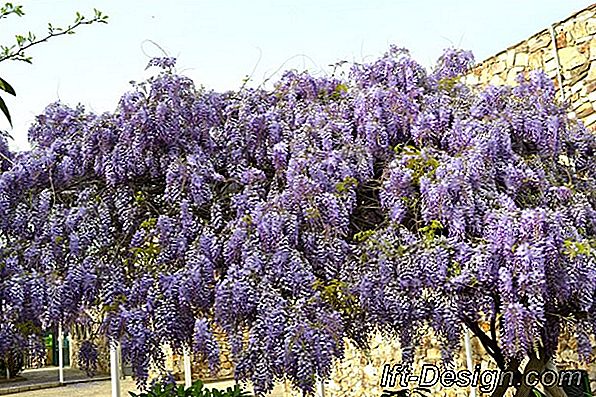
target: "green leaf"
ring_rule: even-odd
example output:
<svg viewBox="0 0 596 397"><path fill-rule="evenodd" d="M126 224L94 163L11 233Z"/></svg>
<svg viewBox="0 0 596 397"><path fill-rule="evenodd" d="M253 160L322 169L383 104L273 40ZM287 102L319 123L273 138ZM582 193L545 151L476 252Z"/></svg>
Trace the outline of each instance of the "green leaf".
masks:
<svg viewBox="0 0 596 397"><path fill-rule="evenodd" d="M228 397L228 396L225 390L221 390L214 388L211 389L213 396L214 397Z"/></svg>
<svg viewBox="0 0 596 397"><path fill-rule="evenodd" d="M15 36L17 43L17 44L19 47L23 46L23 45L26 40L27 39L23 36L21 35L17 35Z"/></svg>
<svg viewBox="0 0 596 397"><path fill-rule="evenodd" d="M7 82L4 79L0 78L0 90L2 90L14 96L16 95L15 91L11 85Z"/></svg>
<svg viewBox="0 0 596 397"><path fill-rule="evenodd" d="M366 231L361 231L357 233L353 236L353 240L356 242L362 242L364 241L373 235L374 235L375 231L373 230L364 230Z"/></svg>
<svg viewBox="0 0 596 397"><path fill-rule="evenodd" d="M335 91L338 92L347 92L348 90L348 89L347 85L343 84L339 84L335 87Z"/></svg>
<svg viewBox="0 0 596 397"><path fill-rule="evenodd" d="M10 114L8 109L3 99L0 96L0 109L3 113L7 119L11 127L12 127L12 122Z"/></svg>

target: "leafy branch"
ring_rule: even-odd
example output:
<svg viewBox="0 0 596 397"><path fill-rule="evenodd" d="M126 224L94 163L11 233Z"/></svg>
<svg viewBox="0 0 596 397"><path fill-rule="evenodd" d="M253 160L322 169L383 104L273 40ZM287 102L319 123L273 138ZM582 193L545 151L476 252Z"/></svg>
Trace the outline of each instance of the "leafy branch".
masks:
<svg viewBox="0 0 596 397"><path fill-rule="evenodd" d="M7 17L12 14L17 14L15 15L21 16L25 14L22 10L22 6L20 5L15 6L11 3L6 3L4 6L0 7L0 20Z"/></svg>
<svg viewBox="0 0 596 397"><path fill-rule="evenodd" d="M48 32L43 38L38 38L32 32L28 32L27 36L20 35L16 35L16 44L9 46L0 45L0 62L11 60L21 61L31 63L32 58L24 52L33 46L47 41L51 38L66 35L74 34L76 29L80 26L85 25L89 25L95 23L107 23L108 16L103 14L100 10L94 9L94 14L93 18L88 19L83 15L76 11L76 17L74 23L63 28L59 27L55 27L50 23L48 23ZM13 13L19 16L25 15L20 6L14 7L8 2L0 11L0 19L8 15Z"/></svg>
<svg viewBox="0 0 596 397"><path fill-rule="evenodd" d="M32 63L32 58L26 54L27 50L34 46L47 41L51 38L66 35L74 34L76 29L80 26L96 23L107 23L108 16L103 14L100 10L94 9L94 16L89 19L77 11L74 23L65 27L55 27L50 23L48 23L48 32L45 36L38 38L30 31L26 36L20 35L15 35L16 43L10 46L0 45L0 62L11 60ZM25 14L21 5L15 5L11 3L5 3L0 9L0 20L14 14L20 17ZM0 77L0 91L3 91L11 95L16 96L16 92L8 82ZM0 96L0 110L4 115L12 128L12 120L4 99Z"/></svg>

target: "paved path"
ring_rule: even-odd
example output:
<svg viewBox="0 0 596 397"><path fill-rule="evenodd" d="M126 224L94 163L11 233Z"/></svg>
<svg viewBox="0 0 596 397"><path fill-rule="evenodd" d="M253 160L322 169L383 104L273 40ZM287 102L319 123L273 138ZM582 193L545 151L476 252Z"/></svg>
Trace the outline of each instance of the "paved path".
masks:
<svg viewBox="0 0 596 397"><path fill-rule="evenodd" d="M65 386L25 392L25 393L12 394L11 396L18 397L86 397L111 397L111 385L110 381L94 381L92 382L78 383ZM122 397L129 397L128 391L137 391L134 382L129 378L126 379L121 381Z"/></svg>
<svg viewBox="0 0 596 397"><path fill-rule="evenodd" d="M0 382L0 395L11 394L18 392L24 392L31 393L31 390L59 386L59 374L58 367L45 367L43 368L26 370L19 374L18 378L11 381L4 381ZM93 377L89 377L85 372L76 369L64 368L64 379L65 383L82 382L87 382L93 379L98 380L104 380L109 378L108 374L98 374Z"/></svg>

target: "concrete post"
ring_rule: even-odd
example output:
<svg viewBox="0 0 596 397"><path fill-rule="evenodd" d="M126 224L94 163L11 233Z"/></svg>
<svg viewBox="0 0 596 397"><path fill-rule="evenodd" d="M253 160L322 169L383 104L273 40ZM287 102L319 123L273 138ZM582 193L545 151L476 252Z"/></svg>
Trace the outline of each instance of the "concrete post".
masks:
<svg viewBox="0 0 596 397"><path fill-rule="evenodd" d="M119 342L115 341L110 341L110 365L112 397L121 397L120 376L119 363L118 354L119 346Z"/></svg>
<svg viewBox="0 0 596 397"><path fill-rule="evenodd" d="M190 388L192 384L191 360L189 349L188 347L184 347L183 353L184 361L184 372L185 388Z"/></svg>
<svg viewBox="0 0 596 397"><path fill-rule="evenodd" d="M61 323L58 326L58 355L59 377L59 381L62 385L64 382L64 355L63 351L64 339L64 335Z"/></svg>

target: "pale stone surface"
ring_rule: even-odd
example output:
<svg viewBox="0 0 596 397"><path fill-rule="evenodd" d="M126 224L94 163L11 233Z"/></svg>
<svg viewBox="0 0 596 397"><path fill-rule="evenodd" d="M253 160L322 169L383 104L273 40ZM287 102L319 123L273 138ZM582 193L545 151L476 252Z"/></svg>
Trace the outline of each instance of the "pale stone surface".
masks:
<svg viewBox="0 0 596 397"><path fill-rule="evenodd" d="M572 46L567 46L569 47L562 48L558 50L559 62L564 70L571 70L586 63L588 59L581 53L579 51L578 47Z"/></svg>
<svg viewBox="0 0 596 397"><path fill-rule="evenodd" d="M496 74L504 72L506 69L506 62L504 61L497 61L492 65L491 70L492 74Z"/></svg>
<svg viewBox="0 0 596 397"><path fill-rule="evenodd" d="M528 41L528 49L530 52L534 52L545 47L549 46L551 42L551 38L549 33L547 32L549 31L544 31L544 33L531 37Z"/></svg>
<svg viewBox="0 0 596 397"><path fill-rule="evenodd" d="M589 58L591 61L596 60L596 34L592 34L592 36L589 42L588 46L589 54Z"/></svg>
<svg viewBox="0 0 596 397"><path fill-rule="evenodd" d="M582 104L581 104L575 112L576 113L578 118L583 119L590 115L594 113L594 109L591 103L587 102Z"/></svg>
<svg viewBox="0 0 596 397"><path fill-rule="evenodd" d="M518 52L517 54L516 52L514 64L516 66L528 66L528 54L524 52Z"/></svg>
<svg viewBox="0 0 596 397"><path fill-rule="evenodd" d="M545 62L545 66L544 70L547 72L554 71L556 71L557 63L555 59L553 58Z"/></svg>
<svg viewBox="0 0 596 397"><path fill-rule="evenodd" d="M573 94L577 92L579 92L583 90L585 91L585 83L584 85L583 81L579 81L574 84L574 85L570 87L570 92ZM581 95L581 97L584 97L586 95ZM578 104L579 106L579 103Z"/></svg>
<svg viewBox="0 0 596 397"><path fill-rule="evenodd" d="M586 25L586 30L587 34L592 35L596 33L596 18L591 18L587 20Z"/></svg>
<svg viewBox="0 0 596 397"><path fill-rule="evenodd" d="M594 127L596 123L596 113L593 113L582 120L585 126L589 127L591 126Z"/></svg>
<svg viewBox="0 0 596 397"><path fill-rule="evenodd" d="M529 69L533 70L538 69L543 69L544 61L543 50L539 50L537 51L529 54L528 59L528 65Z"/></svg>
<svg viewBox="0 0 596 397"><path fill-rule="evenodd" d="M586 77L587 80L596 80L596 62L592 62L590 66L590 68Z"/></svg>
<svg viewBox="0 0 596 397"><path fill-rule="evenodd" d="M507 58L506 62L508 67L513 67L516 53L514 49L511 49L507 51Z"/></svg>
<svg viewBox="0 0 596 397"><path fill-rule="evenodd" d="M101 381L99 382L93 382L69 385L69 386L45 389L33 391L29 391L24 394L15 394L14 396L26 395L28 397L78 397L82 396L89 397L111 397L111 385L109 381ZM134 382L129 378L121 382L123 396L129 396L128 391L137 392Z"/></svg>
<svg viewBox="0 0 596 397"><path fill-rule="evenodd" d="M574 19L576 21L586 21L591 19L594 18L595 14L594 10L591 8L587 8L576 15Z"/></svg>
<svg viewBox="0 0 596 397"><path fill-rule="evenodd" d="M586 36L587 35L586 22L585 20L577 20L573 25L571 32L574 38L581 38Z"/></svg>
<svg viewBox="0 0 596 397"><path fill-rule="evenodd" d="M500 76L496 75L494 75L489 82L490 85L496 85L494 86L504 85L505 83L505 82Z"/></svg>

